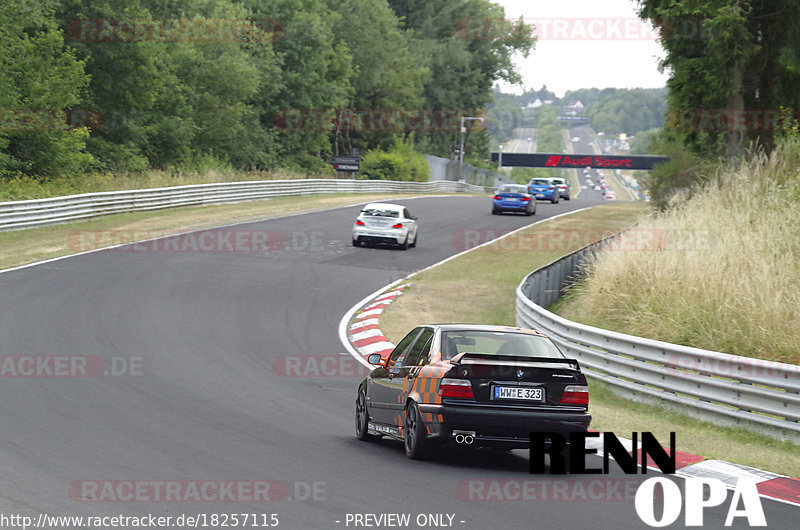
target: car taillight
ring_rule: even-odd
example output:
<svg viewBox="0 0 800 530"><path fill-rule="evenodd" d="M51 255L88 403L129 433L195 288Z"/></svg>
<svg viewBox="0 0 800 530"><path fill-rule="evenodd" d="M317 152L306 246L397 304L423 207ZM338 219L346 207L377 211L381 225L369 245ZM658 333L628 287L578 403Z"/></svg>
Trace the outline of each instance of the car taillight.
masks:
<svg viewBox="0 0 800 530"><path fill-rule="evenodd" d="M522 198L521 199L522 202L524 202L532 200L528 197L524 197Z"/></svg>
<svg viewBox="0 0 800 530"><path fill-rule="evenodd" d="M443 378L440 384L439 393L442 398L461 398L474 399L471 381L463 379Z"/></svg>
<svg viewBox="0 0 800 530"><path fill-rule="evenodd" d="M402 223L397 223L391 226L392 229L398 229L403 228L403 227Z"/></svg>
<svg viewBox="0 0 800 530"><path fill-rule="evenodd" d="M501 196L497 195L496 195L492 198L495 200L501 200Z"/></svg>
<svg viewBox="0 0 800 530"><path fill-rule="evenodd" d="M589 390L588 386L569 385L565 387L560 403L563 404L588 405L589 397Z"/></svg>
<svg viewBox="0 0 800 530"><path fill-rule="evenodd" d="M551 186L547 189L549 190L553 190L554 188L554 186Z"/></svg>
<svg viewBox="0 0 800 530"><path fill-rule="evenodd" d="M357 220L356 223L357 226L365 226L365 223L363 221L359 220Z"/></svg>

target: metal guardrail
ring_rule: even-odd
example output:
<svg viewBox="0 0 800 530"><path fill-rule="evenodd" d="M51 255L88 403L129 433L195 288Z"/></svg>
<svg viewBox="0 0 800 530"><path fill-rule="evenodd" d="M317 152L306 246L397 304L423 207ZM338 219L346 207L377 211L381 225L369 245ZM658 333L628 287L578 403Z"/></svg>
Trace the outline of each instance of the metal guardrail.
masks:
<svg viewBox="0 0 800 530"><path fill-rule="evenodd" d="M567 356L578 359L586 375L603 381L616 390L642 398L655 398L679 405L689 413L717 423L742 425L779 438L800 442L800 366L744 357L657 341L601 329L573 322L548 311L542 307L554 303L563 293L566 285L578 277L581 265L589 255L613 243L613 237L585 247L529 274L518 287L516 293L517 326L540 330L549 335Z"/></svg>
<svg viewBox="0 0 800 530"><path fill-rule="evenodd" d="M94 193L24 201L0 202L0 231L14 230L56 224L123 212L144 211L177 207L232 203L237 202L283 196L334 193L428 193L487 192L485 188L465 183L449 181L425 182L407 182L375 180L304 179L300 180L274 180L192 185L162 188Z"/></svg>

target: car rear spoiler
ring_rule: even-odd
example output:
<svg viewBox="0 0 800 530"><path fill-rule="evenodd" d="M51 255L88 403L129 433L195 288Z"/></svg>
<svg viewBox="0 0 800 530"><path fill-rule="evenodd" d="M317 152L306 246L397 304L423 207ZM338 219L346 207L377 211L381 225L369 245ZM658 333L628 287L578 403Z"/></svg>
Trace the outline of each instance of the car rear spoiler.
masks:
<svg viewBox="0 0 800 530"><path fill-rule="evenodd" d="M560 364L568 364L578 370L580 370L579 362L575 359L567 358L541 357L535 357L512 355L499 355L480 353L463 352L450 360L450 364L461 365L463 361L477 361L481 360L492 361L521 362Z"/></svg>

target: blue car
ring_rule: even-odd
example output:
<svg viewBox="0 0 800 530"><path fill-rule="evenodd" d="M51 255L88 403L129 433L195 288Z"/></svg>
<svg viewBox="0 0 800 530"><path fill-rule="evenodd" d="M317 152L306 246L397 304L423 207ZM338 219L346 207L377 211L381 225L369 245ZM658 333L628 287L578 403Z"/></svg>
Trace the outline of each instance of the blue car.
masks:
<svg viewBox="0 0 800 530"><path fill-rule="evenodd" d="M493 198L492 214L498 214L507 211L523 213L528 216L535 214L536 209L536 205L535 201L528 192L527 187L523 185L513 184L508 184L500 186Z"/></svg>
<svg viewBox="0 0 800 530"><path fill-rule="evenodd" d="M529 194L537 200L548 200L552 203L558 203L559 201L560 194L558 186L549 178L534 178L530 180L527 188Z"/></svg>

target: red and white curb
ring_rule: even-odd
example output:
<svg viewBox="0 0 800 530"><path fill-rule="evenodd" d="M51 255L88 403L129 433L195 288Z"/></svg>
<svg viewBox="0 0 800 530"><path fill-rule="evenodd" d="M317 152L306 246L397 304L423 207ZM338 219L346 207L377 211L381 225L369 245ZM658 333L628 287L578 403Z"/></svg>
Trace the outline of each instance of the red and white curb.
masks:
<svg viewBox="0 0 800 530"><path fill-rule="evenodd" d="M401 294L404 288L411 284L407 283L380 294L365 304L355 315L346 335L350 343L358 352L364 358L373 353L377 353L386 358L393 349L395 345L386 338L378 327L379 316L387 306Z"/></svg>

